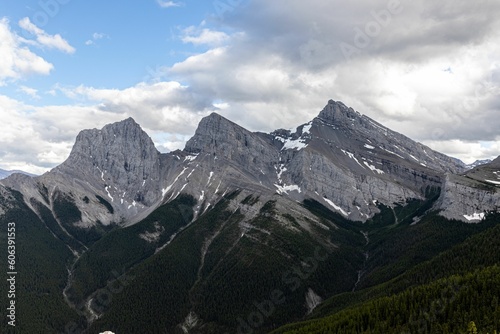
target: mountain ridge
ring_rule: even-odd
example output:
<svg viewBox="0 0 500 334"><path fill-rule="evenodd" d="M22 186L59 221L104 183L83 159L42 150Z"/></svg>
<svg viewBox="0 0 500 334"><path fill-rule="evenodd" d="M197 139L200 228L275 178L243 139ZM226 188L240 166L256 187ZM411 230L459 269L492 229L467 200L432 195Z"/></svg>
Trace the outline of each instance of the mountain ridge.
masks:
<svg viewBox="0 0 500 334"><path fill-rule="evenodd" d="M445 174L462 174L468 167L457 159L448 157L385 127L339 101L331 100L312 121L298 126L294 131L279 129L270 133L252 132L216 113L212 113L201 120L194 134L182 150L160 154L150 138L133 118L107 125L102 129L83 130L78 136L67 160L50 172L32 180L17 178L3 180L3 184L19 189L43 204L43 197L37 189L42 185L68 193L81 193L72 198L84 214L81 225L91 227L97 220L105 224L136 221L166 201L170 201L183 192L191 194L202 202L197 212L215 204L225 192L246 188L270 195L276 192L298 202L311 198L328 205L341 214L353 220L365 221L380 211L377 204L391 207L411 199L424 200L428 188L440 188L452 179ZM85 198L87 192L95 193L113 207L113 214L104 205L87 205ZM463 215L474 214L466 205L464 213L453 217L464 220ZM94 199L92 203L99 204L104 201Z"/></svg>
<svg viewBox="0 0 500 334"><path fill-rule="evenodd" d="M143 333L145 328L172 333L233 333L243 326L259 334L311 313L325 298L387 281L415 265L490 227L499 208L499 187L485 180L498 176L498 160L468 171L465 165L389 129L339 102L331 101L314 119L291 130L278 129L270 133L252 132L215 113L204 118L184 149L162 154L158 152L150 138L132 118L80 133L68 159L50 172L35 178L16 174L0 182L0 222L7 224L14 220L20 229L19 238L27 257L43 254L46 269L36 268L26 281L26 289L32 296L43 295L45 305L20 298L34 320L25 326L46 326L43 319L49 319L58 330L65 327L64 319L75 319L75 326L87 332L101 332L105 329L121 332ZM273 303L273 312L262 311L273 291L281 291L286 298L286 307ZM44 271L58 273L50 282L39 278L48 275ZM116 282L131 277L125 286L116 289ZM262 321L252 321L254 315L262 315ZM111 293L113 301L102 297ZM52 294L45 295L47 284ZM54 311L45 307L54 304Z"/></svg>
<svg viewBox="0 0 500 334"><path fill-rule="evenodd" d="M4 179L10 176L10 175L18 173L19 174L23 174L32 177L36 177L37 175L31 173L25 172L21 170L8 170L0 169L0 180Z"/></svg>

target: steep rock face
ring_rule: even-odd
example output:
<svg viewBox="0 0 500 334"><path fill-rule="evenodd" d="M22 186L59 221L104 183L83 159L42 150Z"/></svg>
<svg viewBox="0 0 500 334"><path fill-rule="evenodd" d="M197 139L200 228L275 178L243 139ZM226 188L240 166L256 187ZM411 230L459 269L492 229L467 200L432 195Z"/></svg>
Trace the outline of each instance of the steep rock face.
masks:
<svg viewBox="0 0 500 334"><path fill-rule="evenodd" d="M438 203L441 210L441 214L447 218L471 222L480 222L488 212L500 212L500 180L498 185L494 185L486 183L481 183L467 177L455 175L448 175Z"/></svg>
<svg viewBox="0 0 500 334"><path fill-rule="evenodd" d="M0 216L2 216L6 211L10 210L13 206L12 204L15 200L15 198L11 192L7 189L4 186L0 185Z"/></svg>
<svg viewBox="0 0 500 334"><path fill-rule="evenodd" d="M184 151L193 154L211 154L214 159L221 159L225 160L233 165L244 167L250 174L258 174L264 171L277 162L277 150L270 142L259 135L251 132L233 123L219 115L214 113L201 120L194 136L187 142Z"/></svg>
<svg viewBox="0 0 500 334"><path fill-rule="evenodd" d="M184 150L160 155L149 137L132 118L106 126L101 130L86 130L81 132L68 159L49 173L37 178L13 176L1 183L23 192L29 206L32 198L50 208L54 206L54 198L66 197L78 207L82 214L80 226L87 227L100 223L123 222L129 224L144 218L159 205L177 198L182 193L190 194L198 201L194 218L213 207L228 192L245 189L256 194L268 197L276 193L291 200L300 202L308 198L312 198L332 208L349 219L365 221L379 212L378 204L390 206L412 199L424 199L429 189L441 188L446 181L449 190L454 183L444 177L446 173L462 173L468 168L461 161L448 157L385 127L340 102L331 100L315 119L292 130L277 130L269 134L251 132L215 113L202 119L194 135L187 143ZM486 166L495 168L494 162L470 171L467 178L478 177L484 183ZM497 177L496 170L488 171L488 177Z"/></svg>
<svg viewBox="0 0 500 334"><path fill-rule="evenodd" d="M158 199L160 176L160 154L156 149L151 139L132 118L120 122L108 125L101 130L84 130L78 135L76 142L68 159L54 170L54 172L79 177L85 174L85 181L89 181L98 187L105 183L107 199L113 202L118 201L122 198L127 198L147 206L151 205Z"/></svg>
<svg viewBox="0 0 500 334"><path fill-rule="evenodd" d="M369 140L364 143L364 148L374 147L378 150L382 150L399 158L420 164L421 166L426 167L442 172L460 173L466 171L466 165L458 159L452 158L431 149L401 134L387 128L368 117L360 114L342 103L330 100L328 104L321 112L316 120L329 124L340 129L352 129L348 133L352 136L352 140Z"/></svg>
<svg viewBox="0 0 500 334"><path fill-rule="evenodd" d="M59 166L39 177L32 178L16 174L2 181L3 184L23 193L26 203L36 212L35 203L40 203L53 211L56 217L58 203L73 203L82 217L73 224L81 228L94 226L100 223L107 225L111 223L120 223L129 219L161 199L160 154L149 137L132 118L106 126L101 130L84 130L78 135L74 146L67 160Z"/></svg>
<svg viewBox="0 0 500 334"><path fill-rule="evenodd" d="M395 203L403 203L409 198L419 199L423 198L423 194L418 190L403 186L395 182L389 181L375 175L370 175L357 173L356 169L352 170L348 168L347 164L343 165L323 155L311 150L304 150L294 160L287 173L296 174L297 169L293 164L310 166L302 169L302 176L296 182L305 198L309 197L315 199L348 218L354 220L365 221L380 210L376 207L380 203L392 207Z"/></svg>
<svg viewBox="0 0 500 334"><path fill-rule="evenodd" d="M298 127L295 133L284 130L279 130L272 133L275 138L282 142L278 172L278 191L300 200L308 197L313 198L334 209L350 219L365 221L380 210L376 207L379 203L389 206L399 203L404 203L409 199L423 199L429 187L440 188L446 170L463 170L464 166L461 162L443 155L388 129L339 102L330 101L315 120Z"/></svg>
<svg viewBox="0 0 500 334"><path fill-rule="evenodd" d="M489 163L483 164L473 169L462 175L448 175L446 179L445 186L439 202L442 213L445 217L474 222L481 221L486 213L500 211L500 157Z"/></svg>
<svg viewBox="0 0 500 334"><path fill-rule="evenodd" d="M423 199L429 187L440 188L445 172L466 170L463 163L434 151L380 125L339 102L330 101L316 119L298 127L295 132L281 129L268 134L250 132L214 113L201 121L194 137L189 140L183 152L176 155L181 162L173 176L174 182L164 189L166 201L175 198L184 191L209 204L213 204L225 192L242 188L252 189L257 193L277 193L297 201L312 197L351 219L365 221L380 210L376 207L379 203L389 206L411 199ZM200 211L205 206L201 204Z"/></svg>
<svg viewBox="0 0 500 334"><path fill-rule="evenodd" d="M165 186L162 190L164 201L174 200L181 193L188 193L198 200L198 204L195 210L195 217L214 206L223 195L229 192L240 189L246 189L257 194L274 193L273 180L274 167L278 162L278 150L270 140L270 136L251 132L214 113L202 119L194 135L187 143L184 150L167 154L175 162L169 169Z"/></svg>

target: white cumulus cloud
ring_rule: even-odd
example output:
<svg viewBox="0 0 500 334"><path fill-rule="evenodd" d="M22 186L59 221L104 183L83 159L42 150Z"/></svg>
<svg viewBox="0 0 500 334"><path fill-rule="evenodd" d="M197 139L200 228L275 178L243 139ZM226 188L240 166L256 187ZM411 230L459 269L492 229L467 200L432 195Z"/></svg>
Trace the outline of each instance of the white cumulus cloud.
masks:
<svg viewBox="0 0 500 334"><path fill-rule="evenodd" d="M5 85L7 80L17 80L25 77L31 74L38 74L45 75L49 74L54 67L53 65L33 52L23 43L21 38L11 30L9 22L7 18L1 18L0 23L0 86Z"/></svg>
<svg viewBox="0 0 500 334"><path fill-rule="evenodd" d="M157 0L157 2L162 8L179 7L183 5L183 3L181 2L169 1L161 0Z"/></svg>
<svg viewBox="0 0 500 334"><path fill-rule="evenodd" d="M181 39L183 43L190 43L196 45L219 45L223 44L229 40L230 36L224 32L211 30L207 28L201 29L201 31L197 28L193 26L183 29L183 35Z"/></svg>
<svg viewBox="0 0 500 334"><path fill-rule="evenodd" d="M29 96L33 99L40 99L40 97L38 94L38 90L33 88L22 85L20 86L19 87L19 91L20 91Z"/></svg>
<svg viewBox="0 0 500 334"><path fill-rule="evenodd" d="M54 35L47 34L46 32L38 27L32 23L27 16L19 21L19 26L23 29L32 34L36 38L36 42L39 46L46 47L50 49L55 49L71 54L75 52L75 48L70 45L65 39L58 34Z"/></svg>

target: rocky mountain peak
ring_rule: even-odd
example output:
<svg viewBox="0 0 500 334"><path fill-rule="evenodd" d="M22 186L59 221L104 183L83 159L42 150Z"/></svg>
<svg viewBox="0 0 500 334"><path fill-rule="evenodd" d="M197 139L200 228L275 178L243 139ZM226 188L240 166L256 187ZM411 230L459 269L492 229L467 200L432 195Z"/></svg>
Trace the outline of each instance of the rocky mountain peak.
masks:
<svg viewBox="0 0 500 334"><path fill-rule="evenodd" d="M252 136L251 132L236 124L216 113L213 113L208 116L204 117L200 122L194 136L186 143L185 151L189 153L194 153L207 152L214 153L224 147L229 148L243 143L243 145L248 144L248 138Z"/></svg>
<svg viewBox="0 0 500 334"><path fill-rule="evenodd" d="M357 112L352 108L348 107L343 103L339 101L329 100L328 104L325 107L320 113L318 117L321 120L330 124L341 125L349 124L349 123L360 118L361 114Z"/></svg>
<svg viewBox="0 0 500 334"><path fill-rule="evenodd" d="M153 184L159 180L159 158L160 154L155 147L154 143L148 135L132 117L122 121L107 125L100 130L96 129L81 131L78 136L68 159L56 169L69 175L79 176L84 175L87 180L93 179L95 183L103 183L109 193L111 188L125 192L133 192L136 201L148 204L154 200L153 196L149 197L146 190L148 184ZM137 191L144 188L139 195ZM112 193L110 199L114 201Z"/></svg>
<svg viewBox="0 0 500 334"><path fill-rule="evenodd" d="M214 130L216 131L232 129L239 128L243 130L243 128L231 121L217 113L213 112L211 114L203 118L200 122L196 131L196 134L201 135L208 134L212 134Z"/></svg>
<svg viewBox="0 0 500 334"><path fill-rule="evenodd" d="M107 125L100 130L94 129L81 131L77 137L73 148L68 159L65 164L92 162L93 165L98 167L106 165L105 161L114 161L115 165L119 161L126 163L130 160L137 159L141 159L146 160L150 158L156 159L159 153L156 149L152 140L147 134L132 117L122 121Z"/></svg>

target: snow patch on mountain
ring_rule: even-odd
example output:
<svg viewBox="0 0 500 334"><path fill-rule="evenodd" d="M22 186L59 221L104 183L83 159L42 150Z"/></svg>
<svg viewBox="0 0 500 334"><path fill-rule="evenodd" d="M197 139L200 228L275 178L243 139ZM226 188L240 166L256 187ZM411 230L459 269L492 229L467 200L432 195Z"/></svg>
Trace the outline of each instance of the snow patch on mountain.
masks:
<svg viewBox="0 0 500 334"><path fill-rule="evenodd" d="M279 168L275 166L275 168L277 175L278 180L280 184L283 182L282 179L282 174L287 171L287 169L284 164L280 164L279 167Z"/></svg>
<svg viewBox="0 0 500 334"><path fill-rule="evenodd" d="M295 140L289 139L285 139L283 140L284 146L283 144L282 150L294 149L299 150L303 149L304 148L308 146L303 138L300 138ZM284 138L280 138L281 141Z"/></svg>
<svg viewBox="0 0 500 334"><path fill-rule="evenodd" d="M185 167L170 185L166 188L162 189L162 196L164 197L173 186L178 180L185 172L185 171L189 168Z"/></svg>
<svg viewBox="0 0 500 334"><path fill-rule="evenodd" d="M300 194L302 190L301 189L298 185L285 185L283 186L275 184L275 185L277 188L277 193L282 194L288 194L288 192L292 191L296 191Z"/></svg>
<svg viewBox="0 0 500 334"><path fill-rule="evenodd" d="M474 213L471 215L463 215L463 217L469 221L480 221L484 220L485 216L485 213Z"/></svg>
<svg viewBox="0 0 500 334"><path fill-rule="evenodd" d="M492 162L492 160L490 159L486 159L482 160L477 160L474 162L470 164L466 165L467 169L473 169L479 166L487 164Z"/></svg>
<svg viewBox="0 0 500 334"><path fill-rule="evenodd" d="M112 200L110 201L114 202L114 199L111 195L109 189L111 187L107 186L105 188L105 192L106 190L108 197Z"/></svg>
<svg viewBox="0 0 500 334"><path fill-rule="evenodd" d="M347 151L342 149L341 151L350 158L356 161L356 163L362 167L363 168L364 168L363 166L354 155L353 153Z"/></svg>
<svg viewBox="0 0 500 334"><path fill-rule="evenodd" d="M331 206L337 211L338 211L343 215L347 217L348 217L350 213L349 213L344 210L339 206L338 206L330 200L324 197L323 198L327 204L328 203Z"/></svg>
<svg viewBox="0 0 500 334"><path fill-rule="evenodd" d="M396 153L386 149L382 147L380 148L387 152L394 155L400 157L398 158L404 159L404 157Z"/></svg>
<svg viewBox="0 0 500 334"><path fill-rule="evenodd" d="M310 131L312 127L312 121L302 126L300 136L298 130L300 126L294 134L291 130L278 130L272 133L275 139L281 141L283 144L281 150L288 150L292 149L300 151L308 146L307 142L311 136Z"/></svg>
<svg viewBox="0 0 500 334"><path fill-rule="evenodd" d="M212 172L211 170L209 177L209 178L206 185L209 186L211 181L214 174L213 170Z"/></svg>
<svg viewBox="0 0 500 334"><path fill-rule="evenodd" d="M413 159L418 162L420 162L416 157L410 154L408 155Z"/></svg>
<svg viewBox="0 0 500 334"><path fill-rule="evenodd" d="M384 171L381 170L372 165L371 166L368 162L364 161L364 163L371 171L376 172L379 174L384 174Z"/></svg>
<svg viewBox="0 0 500 334"><path fill-rule="evenodd" d="M184 160L184 162L188 161L192 162L193 161L197 158L199 154L192 154L187 156L186 156Z"/></svg>

